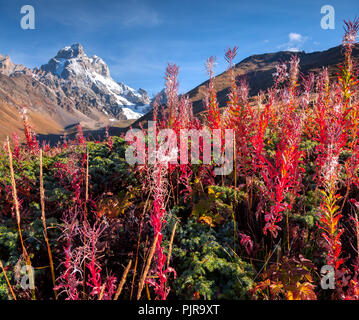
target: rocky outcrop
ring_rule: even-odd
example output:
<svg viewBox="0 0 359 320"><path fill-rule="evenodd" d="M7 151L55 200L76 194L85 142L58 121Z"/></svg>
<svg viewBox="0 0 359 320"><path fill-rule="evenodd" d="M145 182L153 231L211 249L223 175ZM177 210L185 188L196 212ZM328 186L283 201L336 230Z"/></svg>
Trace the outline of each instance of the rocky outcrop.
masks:
<svg viewBox="0 0 359 320"><path fill-rule="evenodd" d="M28 68L22 65L14 64L11 60L9 56L7 54L4 58L0 53L0 74L3 74L9 76L16 73L27 74L29 74L28 75L32 73L31 69Z"/></svg>

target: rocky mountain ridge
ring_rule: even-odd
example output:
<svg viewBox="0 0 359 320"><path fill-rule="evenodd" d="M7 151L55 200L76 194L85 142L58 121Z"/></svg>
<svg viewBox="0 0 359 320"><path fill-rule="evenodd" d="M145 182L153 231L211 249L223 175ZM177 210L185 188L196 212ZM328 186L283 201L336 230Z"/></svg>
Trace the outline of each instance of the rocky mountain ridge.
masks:
<svg viewBox="0 0 359 320"><path fill-rule="evenodd" d="M42 65L40 69L35 71L35 78L50 87L57 88L60 92L73 99L75 104L80 111L87 115L91 113L91 108L95 108L111 119L135 119L140 117L150 109L150 99L145 90L141 89L137 91L123 83L118 83L111 77L109 68L105 62L99 57L95 55L88 57L84 51L82 45L77 43L71 46L63 48L47 64Z"/></svg>

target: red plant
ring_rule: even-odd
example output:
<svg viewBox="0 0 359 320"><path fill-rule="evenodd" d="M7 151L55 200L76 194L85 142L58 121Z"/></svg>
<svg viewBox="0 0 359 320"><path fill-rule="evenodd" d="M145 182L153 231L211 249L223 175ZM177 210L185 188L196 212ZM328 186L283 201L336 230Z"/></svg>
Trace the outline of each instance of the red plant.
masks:
<svg viewBox="0 0 359 320"><path fill-rule="evenodd" d="M21 148L19 142L19 136L15 133L13 133L12 138L14 146L13 151L13 155L15 159L20 160L21 160L20 157Z"/></svg>
<svg viewBox="0 0 359 320"><path fill-rule="evenodd" d="M122 158L115 149L107 126L104 141L96 141L95 156L111 155L105 162L94 158L94 163L102 168L93 168L94 178L109 173L115 183L107 183L104 191L96 180L96 187L89 188L88 144L80 124L74 141L65 141L52 148L47 142L41 145L47 156L46 165L53 164L53 168L46 167L47 183L56 185L56 191L66 189L59 205L51 198L46 199L46 205L52 218L56 218L59 211L65 211L60 237L52 252L64 251L58 269L55 290L59 290L60 298L71 300L88 299L109 300L120 295L134 260L130 298L143 262L137 297L140 300L146 279L148 298L153 292L156 299L166 300L170 294L169 277L177 273L171 266L172 245L177 245L173 228L167 256L164 237L168 214L172 209L181 220L204 214L197 222L212 219L205 228L213 228L213 237L226 232L232 217L234 227L233 256L245 252L254 269L258 269L263 281L252 278L257 294L265 299L315 299L323 296L314 284L315 267L307 258L321 263L319 256L325 255L326 263L334 267L337 289L331 298L359 299L359 217L350 213L352 203L358 210L359 170L359 124L358 67L351 56L359 28L359 20L345 22L345 35L343 41L345 59L334 82L325 68L316 78L313 73L305 77L299 74L300 60L295 56L276 67L273 87L249 99L250 89L245 77L237 78L234 62L238 48L228 49L224 55L229 67L230 86L225 109L221 110L215 87L214 57L207 59L209 82L205 101L206 112L202 122L193 115L192 103L188 96L178 94L179 66L168 64L166 71L166 104L160 105L159 95L153 105L155 161L148 162L149 144L135 137L133 144L138 152L145 155L144 161L128 168L125 163L115 167L112 162ZM13 152L8 145L6 151L16 159L10 164L11 179L0 170L1 218L12 223L10 213L15 208L28 237L20 239L28 257L37 251L32 238L31 212L38 202L37 182L29 168L36 162L39 144L24 110L23 117L26 144L21 145L17 135L13 134ZM235 165L233 173L219 178L213 174L214 164L203 164L204 137L199 140L199 164L172 162L174 153L179 161L183 129L209 129L232 129L235 133L234 156ZM136 251L136 259L129 262L116 293L117 269L124 256L133 256ZM174 140L157 141L160 129L172 129ZM141 256L141 241L145 233L147 243L153 242L146 258ZM283 237L274 248L274 238L280 238L286 231L288 248L283 245ZM216 191L206 196L207 185L219 187ZM184 145L188 155L194 139L190 138ZM21 298L23 293L14 286L14 297ZM195 288L194 300L202 296L201 289ZM164 153L157 150L166 144L171 147ZM317 215L317 225L311 221L313 213ZM0 158L2 166L7 170L7 162ZM149 133L139 124L145 137ZM45 195L41 194L41 205L45 202ZM42 258L33 265L42 266ZM2 272L9 270L11 266L5 265ZM96 199L102 210L97 211ZM354 235L348 226L354 225ZM10 197L15 190L19 196ZM242 247L238 251L237 239ZM131 173L122 171L127 167Z"/></svg>
<svg viewBox="0 0 359 320"><path fill-rule="evenodd" d="M252 242L251 237L243 233L239 233L240 239L240 243L246 250L248 255L250 255L252 253L253 249L253 240Z"/></svg>
<svg viewBox="0 0 359 320"><path fill-rule="evenodd" d="M113 140L112 136L109 135L109 127L107 126L106 125L105 138L107 140L107 144L110 151L112 151L113 145Z"/></svg>
<svg viewBox="0 0 359 320"><path fill-rule="evenodd" d="M23 121L25 135L28 149L32 152L38 153L39 151L39 146L36 137L36 135L31 126L28 119L27 114L27 108L25 107L23 107L21 112Z"/></svg>
<svg viewBox="0 0 359 320"><path fill-rule="evenodd" d="M165 208L166 182L165 177L166 169L160 161L152 170L151 176L152 180L153 208L151 215L151 222L154 232L154 239L158 236L154 258L155 262L155 269L152 271L156 278L148 278L146 282L153 286L156 294L160 300L166 300L168 294L170 289L168 286L166 289L166 282L169 274L173 272L175 274L174 268L166 267L166 256L164 253L164 249L161 245L163 236L162 231L163 227L166 222L165 219L166 213Z"/></svg>
<svg viewBox="0 0 359 320"><path fill-rule="evenodd" d="M221 122L220 113L217 100L217 94L215 89L214 78L214 72L213 70L215 62L215 57L211 57L207 59L206 68L207 66L207 71L210 77L207 92L207 94L205 98L205 103L208 114L207 115L207 122L208 126L212 129L220 129L221 127Z"/></svg>
<svg viewBox="0 0 359 320"><path fill-rule="evenodd" d="M77 166L76 159L70 159L67 163L55 162L54 167L58 169L55 176L59 179L61 184L69 191L73 192L74 197L73 198L75 202L79 205L82 203L81 198L84 173L82 169Z"/></svg>
<svg viewBox="0 0 359 320"><path fill-rule="evenodd" d="M79 123L79 125L77 125L77 131L76 138L77 142L80 146L84 146L86 142L86 137L85 139L83 132L82 127Z"/></svg>
<svg viewBox="0 0 359 320"><path fill-rule="evenodd" d="M248 101L249 88L245 78L240 79L240 83L238 87L235 75L233 63L233 60L237 54L238 47L226 50L225 58L229 65L230 81L230 92L228 95L227 107L228 107L227 117L225 119L226 127L234 130L236 147L235 148L236 155L235 168L236 174L239 168L245 174L247 174L250 167L250 148L249 144L251 140L251 127L253 120L253 113L252 108ZM260 139L258 135L255 138Z"/></svg>
<svg viewBox="0 0 359 320"><path fill-rule="evenodd" d="M54 289L61 295L62 293L66 293L66 300L80 300L80 295L78 287L82 282L83 273L81 266L81 252L73 247L73 239L79 232L77 217L77 213L78 212L74 211L64 216L64 226L62 232L61 238L65 238L65 245L63 248L65 255L65 261L61 264L63 264L64 270L61 274L57 280L58 284Z"/></svg>
<svg viewBox="0 0 359 320"><path fill-rule="evenodd" d="M178 83L177 79L179 70L178 66L174 64L168 64L166 71L166 77L165 75L166 84L166 88L167 104L169 112L168 121L169 126L171 129L174 119L178 118L177 117L178 109Z"/></svg>

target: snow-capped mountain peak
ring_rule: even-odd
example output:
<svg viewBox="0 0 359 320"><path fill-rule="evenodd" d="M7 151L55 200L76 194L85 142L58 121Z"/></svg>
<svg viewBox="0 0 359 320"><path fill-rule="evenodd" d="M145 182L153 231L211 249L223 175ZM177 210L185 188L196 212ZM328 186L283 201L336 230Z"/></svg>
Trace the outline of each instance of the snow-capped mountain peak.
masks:
<svg viewBox="0 0 359 320"><path fill-rule="evenodd" d="M62 49L45 65L41 66L41 70L46 73L41 77L45 78L47 83L51 80L57 86L61 87L66 95L84 100L89 103L89 107L94 107L105 115L111 118L118 118L135 119L140 117L149 110L150 99L145 91L141 89L137 91L122 82L118 83L111 77L109 69L104 60L95 55L88 57L85 52L81 44L77 43L70 46L67 46Z"/></svg>

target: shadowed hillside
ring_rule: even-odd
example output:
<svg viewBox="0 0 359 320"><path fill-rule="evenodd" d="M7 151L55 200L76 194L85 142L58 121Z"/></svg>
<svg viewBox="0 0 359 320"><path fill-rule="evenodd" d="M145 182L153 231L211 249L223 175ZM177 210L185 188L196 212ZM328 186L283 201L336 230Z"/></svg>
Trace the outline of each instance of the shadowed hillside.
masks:
<svg viewBox="0 0 359 320"><path fill-rule="evenodd" d="M300 59L300 71L304 74L311 72L318 72L324 67L328 67L328 72L331 78L336 74L338 67L344 60L342 45L324 51L311 53L299 52L295 53L287 51L283 51L274 53L260 54L251 56L243 60L235 65L235 74L238 79L245 77L248 82L250 90L249 95L254 96L261 90L265 90L273 85L273 74L276 70L276 65L281 62L287 62L293 54L297 55ZM220 107L224 106L227 100L227 96L229 92L230 80L228 70L215 77L215 86L217 93L218 102ZM186 93L192 102L194 114L200 113L204 110L203 99L204 99L209 81L208 80ZM145 122L153 117L152 111L135 121L134 126L141 122ZM357 43L353 50L353 60L359 59L359 46Z"/></svg>

